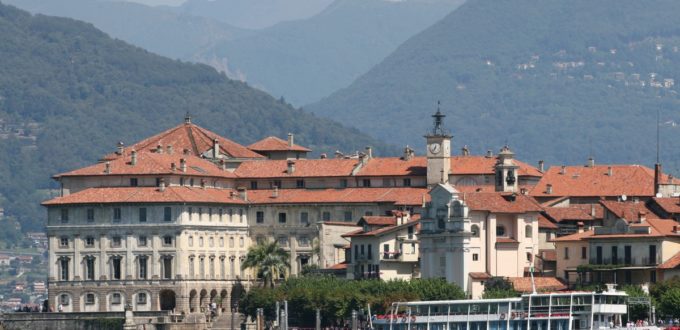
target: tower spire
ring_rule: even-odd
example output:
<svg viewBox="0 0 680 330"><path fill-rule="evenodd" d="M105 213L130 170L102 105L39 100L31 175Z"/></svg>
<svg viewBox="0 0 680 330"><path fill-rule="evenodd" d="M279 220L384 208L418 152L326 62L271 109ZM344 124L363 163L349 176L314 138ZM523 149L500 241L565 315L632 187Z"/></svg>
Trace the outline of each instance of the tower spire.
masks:
<svg viewBox="0 0 680 330"><path fill-rule="evenodd" d="M433 115L432 116L434 119L434 125L432 133L435 136L442 136L447 135L445 130L443 127L443 118L447 116L441 113L440 107L441 103L440 101L437 101L437 112Z"/></svg>
<svg viewBox="0 0 680 330"><path fill-rule="evenodd" d="M191 116L189 112L187 111L185 115L185 116L184 120L185 124L191 124Z"/></svg>

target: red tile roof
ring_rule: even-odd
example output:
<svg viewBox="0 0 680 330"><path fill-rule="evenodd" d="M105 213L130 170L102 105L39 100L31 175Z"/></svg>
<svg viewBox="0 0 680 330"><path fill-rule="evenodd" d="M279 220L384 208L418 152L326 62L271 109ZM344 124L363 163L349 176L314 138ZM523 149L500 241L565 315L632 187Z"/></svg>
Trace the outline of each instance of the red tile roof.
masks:
<svg viewBox="0 0 680 330"><path fill-rule="evenodd" d="M567 166L563 175L560 167L551 167L543 176L536 186L532 189L530 195L538 197L556 197L561 196L584 197L612 197L624 195L631 196L654 196L654 173L652 169L639 165L598 165L593 167L577 166ZM552 193L547 193L547 184L552 184ZM608 175L608 167L612 167L612 176ZM664 174L662 178L664 182L668 181L668 176ZM680 183L676 178L672 181Z"/></svg>
<svg viewBox="0 0 680 330"><path fill-rule="evenodd" d="M470 272L469 274L470 278L471 278L475 280L487 280L491 278L491 275L487 274L489 273L481 272Z"/></svg>
<svg viewBox="0 0 680 330"><path fill-rule="evenodd" d="M569 242L580 241L586 238L594 235L594 231L592 230L588 230L590 231L579 232L568 235L563 236L553 239L553 242Z"/></svg>
<svg viewBox="0 0 680 330"><path fill-rule="evenodd" d="M364 222L369 225L382 226L391 226L396 225L397 221L397 218L393 216L363 216L360 221L360 222Z"/></svg>
<svg viewBox="0 0 680 330"><path fill-rule="evenodd" d="M554 277L534 277L534 281L535 285L537 291L541 292L554 291L559 291L567 289L567 287L561 281ZM512 284L515 290L522 293L526 293L533 292L533 288L532 281L531 277L509 277L508 279Z"/></svg>
<svg viewBox="0 0 680 330"><path fill-rule="evenodd" d="M56 175L55 177L82 176L103 176L126 175L189 175L211 177L235 178L236 176L231 172L226 170L222 170L219 166L207 160L191 155L183 155L175 153L171 154L164 154L145 152L141 152L137 154L137 162L133 166L130 161L130 156L120 157L109 161L110 173L105 173L106 166L106 162L102 162L72 171ZM180 169L181 158L186 161L186 172L182 172ZM173 172L171 163L175 163L176 168Z"/></svg>
<svg viewBox="0 0 680 330"><path fill-rule="evenodd" d="M371 158L356 174L356 176L427 176L427 159L424 157L415 157L405 161L403 158L389 157L383 158Z"/></svg>
<svg viewBox="0 0 680 330"><path fill-rule="evenodd" d="M209 203L232 204L244 204L243 200L231 197L231 190L206 188L170 186L163 191L156 187L122 187L90 188L62 197L58 197L41 203L46 206L73 204L145 203Z"/></svg>
<svg viewBox="0 0 680 330"><path fill-rule="evenodd" d="M601 204L597 203L590 203L586 204L570 204L569 207L575 208L579 208L581 209L588 214L590 214L595 219L603 219L604 217L604 208Z"/></svg>
<svg viewBox="0 0 680 330"><path fill-rule="evenodd" d="M515 213L538 212L542 210L542 209L531 197L519 194L514 195L515 200L513 202L510 194L495 192L480 192L478 193L466 193L462 194L462 198L471 210L482 211L486 211L496 213Z"/></svg>
<svg viewBox="0 0 680 330"><path fill-rule="evenodd" d="M539 228L546 229L558 229L558 226L546 218L541 213L538 217L538 220Z"/></svg>
<svg viewBox="0 0 680 330"><path fill-rule="evenodd" d="M451 157L451 173L455 175L472 174L486 174L493 175L495 172L495 165L498 161L498 157L472 156L464 156L460 155ZM532 176L541 177L543 174L534 167L518 160L513 160L519 167L517 176Z"/></svg>
<svg viewBox="0 0 680 330"><path fill-rule="evenodd" d="M680 251L673 256L658 266L657 268L662 269L673 269L679 266L680 266Z"/></svg>
<svg viewBox="0 0 680 330"><path fill-rule="evenodd" d="M242 159L255 158L264 158L263 156L235 142L221 136L208 130L191 123L184 123L153 136L145 139L130 146L124 149L127 156L131 150L135 150L139 152L153 152L159 144L164 148L171 145L175 152L182 153L185 149L195 156L199 156L213 148L213 140L217 139L220 146L221 153L227 155L231 158L238 158ZM109 160L119 157L120 155L113 153L104 157L105 160Z"/></svg>
<svg viewBox="0 0 680 330"><path fill-rule="evenodd" d="M395 187L391 188L356 188L334 189L278 189L278 197L273 197L273 190L250 190L247 192L249 202L256 204L279 204L312 203L391 203L397 205L404 205L417 206L422 205L424 196L429 196L427 188L403 187Z"/></svg>
<svg viewBox="0 0 680 330"><path fill-rule="evenodd" d="M374 236L378 236L412 226L419 226L419 220L411 220L399 226L393 225L385 226L375 229L366 232L362 229L345 234L342 235L342 237L359 237Z"/></svg>
<svg viewBox="0 0 680 330"><path fill-rule="evenodd" d="M673 214L680 213L680 201L678 197L673 197L675 198L655 198L653 199L659 207L666 212L669 213Z"/></svg>
<svg viewBox="0 0 680 330"><path fill-rule="evenodd" d="M326 269L335 270L346 270L348 266L347 262L343 262L331 266Z"/></svg>
<svg viewBox="0 0 680 330"><path fill-rule="evenodd" d="M632 227L649 227L649 233L625 233L603 234L594 235L594 230L586 231L582 233L576 233L569 235L560 237L553 240L554 242L569 241L576 241L594 239L634 239L641 238L645 239L650 238L675 237L680 238L680 234L673 230L675 226L679 225L676 221L667 219L646 219L645 223L637 223L629 225Z"/></svg>
<svg viewBox="0 0 680 330"><path fill-rule="evenodd" d="M556 261L556 250L554 249L545 249L539 251L539 257L545 261Z"/></svg>
<svg viewBox="0 0 680 330"><path fill-rule="evenodd" d="M591 221L596 219L581 208L575 207L545 207L544 210L545 214L554 221L558 223L564 221Z"/></svg>
<svg viewBox="0 0 680 330"><path fill-rule="evenodd" d="M626 202L608 201L604 200L599 202L603 207L613 214L618 218L626 219L629 222L633 222L638 221L640 213L642 212L648 217L657 217L651 210L646 207L645 203L641 202Z"/></svg>
<svg viewBox="0 0 680 330"><path fill-rule="evenodd" d="M289 151L310 152L311 150L305 147L295 144L289 146L287 141L274 136L269 136L248 146L249 149L257 152L264 151Z"/></svg>
<svg viewBox="0 0 680 330"><path fill-rule="evenodd" d="M497 237L496 239L496 243L519 243L518 241L512 238L504 237Z"/></svg>
<svg viewBox="0 0 680 330"><path fill-rule="evenodd" d="M235 173L238 177L245 178L275 178L298 177L349 177L358 161L357 159L300 159L295 161L295 169L293 173L288 174L288 160L246 161L240 164Z"/></svg>

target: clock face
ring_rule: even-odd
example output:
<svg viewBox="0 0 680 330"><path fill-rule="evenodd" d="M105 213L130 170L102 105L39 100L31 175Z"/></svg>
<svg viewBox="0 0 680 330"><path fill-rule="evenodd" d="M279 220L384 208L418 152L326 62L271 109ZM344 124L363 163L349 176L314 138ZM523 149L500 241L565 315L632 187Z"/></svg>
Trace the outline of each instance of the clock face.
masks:
<svg viewBox="0 0 680 330"><path fill-rule="evenodd" d="M432 143L431 145L430 143L429 150L434 154L438 154L441 150L441 145L438 143Z"/></svg>

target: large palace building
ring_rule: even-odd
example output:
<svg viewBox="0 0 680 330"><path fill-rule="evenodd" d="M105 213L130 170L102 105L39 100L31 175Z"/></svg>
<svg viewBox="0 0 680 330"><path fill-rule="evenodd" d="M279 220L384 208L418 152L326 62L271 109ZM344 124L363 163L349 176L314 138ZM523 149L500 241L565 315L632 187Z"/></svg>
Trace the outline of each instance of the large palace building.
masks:
<svg viewBox="0 0 680 330"><path fill-rule="evenodd" d="M471 295L477 295L484 279L493 276L523 276L547 241L541 231L546 227L541 203L566 204L564 190L573 189L558 172L550 171L548 182L540 164L539 169L517 160L507 146L499 155L472 156L465 147L459 155L452 155L451 138L442 128L443 115L437 112L433 131L427 137L426 156L418 156L408 146L401 157L374 157L370 146L362 153L307 159L310 150L295 143L292 133L284 140L271 136L246 147L193 124L188 116L180 125L129 146L122 145L93 165L54 176L61 185L61 196L42 203L48 209L49 267L49 300L55 309L60 304L64 311L122 311L127 304L135 310L169 310L191 313L214 301L227 308L255 278L240 267L250 246L260 241L275 240L290 253L291 275L299 274L307 264L330 269L346 269L349 278L387 277L380 269L394 269L398 277L421 276L416 268L421 268L423 277L443 277L457 283ZM652 188L662 177L644 169L637 180ZM594 191L600 198L615 198L626 191L615 190L611 196ZM409 267L393 267L385 263L398 261L409 262ZM640 191L641 196L654 197L653 189ZM614 174L610 173L602 183L604 187ZM407 276L395 269L409 269ZM668 188L676 180L667 177ZM422 240L418 249L415 234ZM583 195L580 202L591 202ZM550 229L558 225L548 222Z"/></svg>

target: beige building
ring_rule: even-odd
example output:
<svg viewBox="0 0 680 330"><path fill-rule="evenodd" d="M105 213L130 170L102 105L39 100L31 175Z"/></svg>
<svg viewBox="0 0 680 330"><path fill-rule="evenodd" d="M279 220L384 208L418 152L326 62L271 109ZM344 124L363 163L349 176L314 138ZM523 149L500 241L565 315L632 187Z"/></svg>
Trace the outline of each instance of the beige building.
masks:
<svg viewBox="0 0 680 330"><path fill-rule="evenodd" d="M356 225L362 228L342 236L351 239L349 253L350 259L348 264L347 279L353 279L378 278L384 280L409 280L419 277L419 245L417 236L418 228L418 220L412 220L408 212L395 211L389 216L363 216Z"/></svg>

